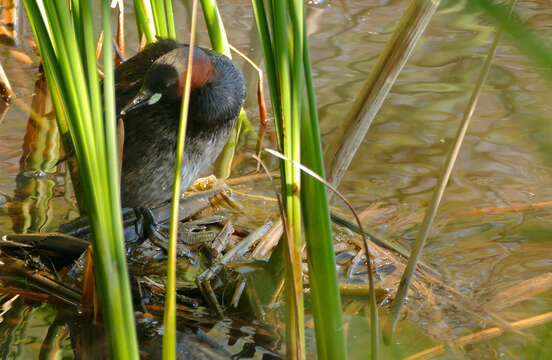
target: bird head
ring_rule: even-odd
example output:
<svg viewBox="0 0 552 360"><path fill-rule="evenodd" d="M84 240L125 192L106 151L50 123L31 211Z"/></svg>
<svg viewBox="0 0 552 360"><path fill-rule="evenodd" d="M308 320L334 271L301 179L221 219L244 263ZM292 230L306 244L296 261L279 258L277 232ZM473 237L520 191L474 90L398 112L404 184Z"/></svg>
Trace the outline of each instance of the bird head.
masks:
<svg viewBox="0 0 552 360"><path fill-rule="evenodd" d="M165 54L157 59L146 72L143 84L135 97L119 112L123 115L140 107L153 105L161 101L172 102L180 101L184 90L188 59L189 55L189 46L184 46L175 49ZM209 57L204 51L199 48L194 48L192 66L191 91L205 85L214 79L214 67Z"/></svg>

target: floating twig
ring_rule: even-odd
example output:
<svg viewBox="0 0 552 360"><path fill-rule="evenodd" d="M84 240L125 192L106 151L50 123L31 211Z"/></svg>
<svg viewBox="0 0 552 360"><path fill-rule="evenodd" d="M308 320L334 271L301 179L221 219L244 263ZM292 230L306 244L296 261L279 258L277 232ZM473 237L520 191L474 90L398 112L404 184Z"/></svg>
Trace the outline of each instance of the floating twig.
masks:
<svg viewBox="0 0 552 360"><path fill-rule="evenodd" d="M475 215L490 214L497 214L509 212L519 212L535 210L551 208L552 206L552 201L545 201L547 202L542 202L524 205L517 205L502 207L496 207L478 208L467 210L451 212L441 215L441 217L445 218L465 216Z"/></svg>
<svg viewBox="0 0 552 360"><path fill-rule="evenodd" d="M464 336L452 341L451 345L462 347L467 345L492 339L502 335L506 329L497 327L494 327L465 336ZM552 322L552 312L548 312L542 314L514 322L510 323L509 327L516 330L521 330L541 325ZM409 356L403 359L406 360L416 360L427 359L435 357L445 353L448 347L444 345L439 345Z"/></svg>

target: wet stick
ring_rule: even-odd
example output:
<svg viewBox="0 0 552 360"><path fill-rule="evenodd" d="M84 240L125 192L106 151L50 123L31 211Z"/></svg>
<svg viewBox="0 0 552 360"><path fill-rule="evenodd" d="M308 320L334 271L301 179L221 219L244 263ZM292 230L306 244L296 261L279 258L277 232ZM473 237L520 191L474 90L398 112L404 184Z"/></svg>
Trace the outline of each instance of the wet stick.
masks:
<svg viewBox="0 0 552 360"><path fill-rule="evenodd" d="M328 180L333 186L337 187L350 164L365 136L372 122L382 105L395 81L411 54L418 40L426 28L439 4L439 0L411 0L392 37L381 54L346 116L337 130L330 144L326 149L325 156L328 172Z"/></svg>
<svg viewBox="0 0 552 360"><path fill-rule="evenodd" d="M458 129L454 143L447 156L441 176L436 187L428 209L427 209L421 226L416 238L407 267L402 277L396 296L391 305L391 310L384 327L384 340L387 344L390 342L404 304L409 287L422 251L430 231L434 219L459 152L472 117L484 84L486 80L502 31L498 30L491 46L488 52L485 62L479 75L474 89L464 112L462 120ZM511 1L511 9L515 2Z"/></svg>

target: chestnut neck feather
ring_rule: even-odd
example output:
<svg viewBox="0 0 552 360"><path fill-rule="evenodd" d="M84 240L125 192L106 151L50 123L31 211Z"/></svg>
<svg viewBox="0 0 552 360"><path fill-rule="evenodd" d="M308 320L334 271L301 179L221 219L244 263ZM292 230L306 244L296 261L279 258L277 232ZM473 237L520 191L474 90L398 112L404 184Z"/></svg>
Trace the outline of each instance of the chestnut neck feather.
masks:
<svg viewBox="0 0 552 360"><path fill-rule="evenodd" d="M208 55L200 49L195 48L192 63L191 91L201 87L215 80L214 77L214 67ZM183 95L187 72L186 70L181 72L179 78L179 97ZM189 48L184 48L185 55L187 60L189 54Z"/></svg>

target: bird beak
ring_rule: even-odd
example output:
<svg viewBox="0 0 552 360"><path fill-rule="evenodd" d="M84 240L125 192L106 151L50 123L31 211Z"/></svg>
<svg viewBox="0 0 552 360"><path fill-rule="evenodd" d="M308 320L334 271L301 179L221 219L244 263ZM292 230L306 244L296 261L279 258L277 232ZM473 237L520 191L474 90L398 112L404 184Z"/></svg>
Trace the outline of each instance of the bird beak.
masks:
<svg viewBox="0 0 552 360"><path fill-rule="evenodd" d="M148 91L141 90L136 96L136 97L121 110L120 115L124 115L129 112L143 106L148 105L152 105L158 102L162 98L160 93L152 93Z"/></svg>

